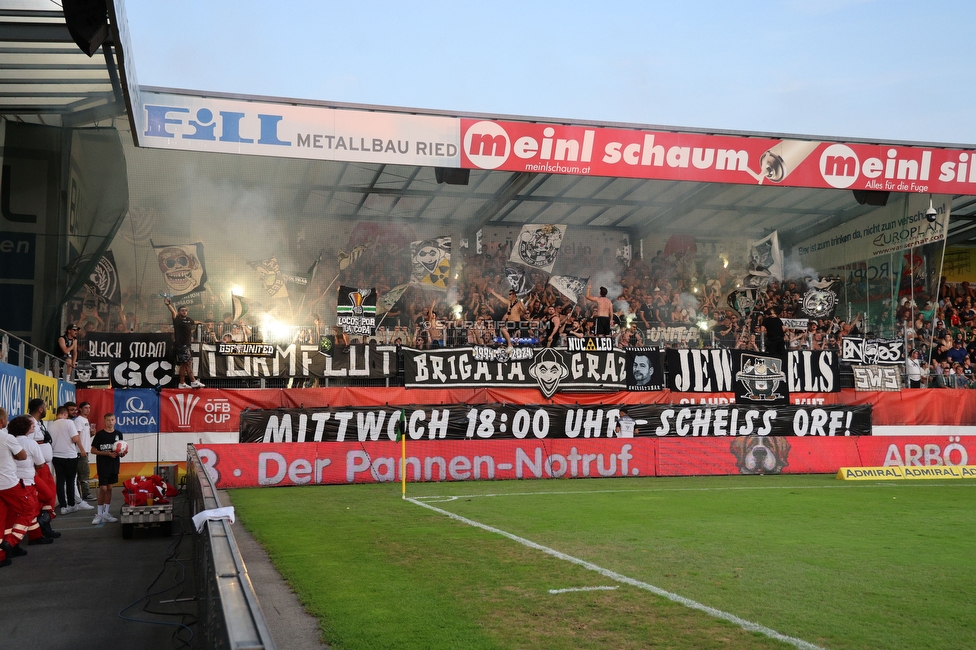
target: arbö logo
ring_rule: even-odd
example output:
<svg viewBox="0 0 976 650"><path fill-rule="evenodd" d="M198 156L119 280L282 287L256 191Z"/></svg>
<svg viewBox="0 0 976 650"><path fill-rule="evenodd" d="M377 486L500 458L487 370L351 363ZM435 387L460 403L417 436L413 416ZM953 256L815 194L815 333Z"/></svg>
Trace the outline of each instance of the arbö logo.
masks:
<svg viewBox="0 0 976 650"><path fill-rule="evenodd" d="M822 153L820 159L820 171L823 179L832 187L842 189L850 187L857 179L859 175L860 164L857 155L849 146L842 144L834 144L827 147Z"/></svg>
<svg viewBox="0 0 976 650"><path fill-rule="evenodd" d="M465 153L473 164L482 169L495 169L501 166L507 159L511 150L510 138L504 128L494 122L482 121L470 126L464 136L463 145Z"/></svg>

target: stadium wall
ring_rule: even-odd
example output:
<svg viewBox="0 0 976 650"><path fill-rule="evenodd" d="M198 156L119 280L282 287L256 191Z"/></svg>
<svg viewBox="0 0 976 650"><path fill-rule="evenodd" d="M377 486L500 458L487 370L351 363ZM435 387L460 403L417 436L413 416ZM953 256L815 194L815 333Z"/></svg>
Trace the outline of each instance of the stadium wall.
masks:
<svg viewBox="0 0 976 650"><path fill-rule="evenodd" d="M697 394L672 392L560 393L545 401L537 390L346 388L220 390L161 390L156 413L144 416L160 433L129 433L130 454L122 465L122 478L153 472L156 460L185 467L186 444L196 445L209 469L218 473L218 487L399 481L398 459L390 468L387 458L399 458L399 448L394 442L310 443L238 443L240 415L243 410L329 406L388 406L503 403L576 405L611 404L701 404L718 406L735 402L732 393ZM448 480L607 476L664 476L755 473L740 456L753 450L736 450L735 438L638 438L629 439L551 440L430 440L408 442L408 480ZM838 393L793 393L793 404L815 406L872 404L873 408L873 435L868 437L791 437L778 439L779 448L760 452L785 455L772 471L787 473L831 473L843 466L926 465L966 465L976 454L976 391L919 389L888 393L845 390ZM92 403L92 426L99 426L105 413L114 412L122 422L133 391L106 389L79 389L78 400Z"/></svg>

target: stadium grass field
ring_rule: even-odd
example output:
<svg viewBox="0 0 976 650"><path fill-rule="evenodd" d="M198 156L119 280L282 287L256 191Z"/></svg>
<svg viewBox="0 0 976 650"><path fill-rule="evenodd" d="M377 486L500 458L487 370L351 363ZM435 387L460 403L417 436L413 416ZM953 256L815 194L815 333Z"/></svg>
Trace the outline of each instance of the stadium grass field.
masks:
<svg viewBox="0 0 976 650"><path fill-rule="evenodd" d="M606 479L410 484L405 502L394 484L235 490L230 494L238 513L322 627L324 639L335 648L712 648L802 647L849 648L976 648L975 481L841 482L830 476L738 476L726 477ZM647 590L649 585L738 618L732 623ZM470 523L480 523L546 548L533 547ZM596 566L589 568L546 552L548 548ZM613 586L617 589L549 593L558 589Z"/></svg>

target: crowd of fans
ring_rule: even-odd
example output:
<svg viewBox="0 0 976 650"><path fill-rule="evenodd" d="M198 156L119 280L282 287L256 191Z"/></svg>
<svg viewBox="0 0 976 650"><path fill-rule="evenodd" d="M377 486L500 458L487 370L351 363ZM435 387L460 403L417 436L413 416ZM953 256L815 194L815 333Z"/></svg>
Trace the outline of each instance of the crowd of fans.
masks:
<svg viewBox="0 0 976 650"><path fill-rule="evenodd" d="M653 345L675 347L710 346L752 350L768 350L763 321L772 308L784 319L807 319L800 308L809 277L771 282L756 295L755 305L742 313L729 307L726 297L740 286L748 260L724 255L700 255L691 247L667 252L659 251L647 261L637 255L625 260L605 248L601 254L581 253L573 259L572 274L591 279L587 292L594 297L605 286L613 305L612 332L618 347ZM576 302L548 283L549 274L510 263L511 243L487 243L481 253L465 251L453 282L445 292L410 285L389 311L379 313L380 326L374 337L381 343L398 343L415 348L508 343L498 326L506 327L514 343L547 346L564 345L567 338L594 334L596 302L581 297ZM942 282L937 297L920 292L874 303L879 308L870 323L858 314L847 314L847 300L830 319L809 319L805 328L786 328L787 349L838 350L845 335L903 339L909 350L918 350L920 385L976 386L970 367L976 360L976 286ZM409 255L380 246L366 247L329 287L320 275L301 302L303 325L291 327L283 341L281 333L263 332L256 317L268 310L256 304L245 318L234 321L222 297L207 291L202 304L191 306L191 317L202 322L196 338L205 343L258 340L315 344L322 335L334 334L347 344L360 340L334 329L334 294L340 285L375 289L380 298L394 287L410 283L412 269ZM80 350L87 331L170 332L173 326L165 316L163 303L130 290L124 293L121 306L101 307L92 299L77 303L72 320L80 325ZM511 281L506 269L514 267L525 273L517 296L524 307L520 322L505 325ZM849 302L865 301L857 286L846 286Z"/></svg>

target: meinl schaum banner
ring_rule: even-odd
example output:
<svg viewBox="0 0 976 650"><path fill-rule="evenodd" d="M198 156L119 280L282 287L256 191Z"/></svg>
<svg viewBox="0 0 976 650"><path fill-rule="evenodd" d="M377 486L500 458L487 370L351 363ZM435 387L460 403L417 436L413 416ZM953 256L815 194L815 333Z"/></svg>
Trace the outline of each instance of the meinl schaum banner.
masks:
<svg viewBox="0 0 976 650"><path fill-rule="evenodd" d="M242 412L240 422L240 442L370 442L395 440L398 428L402 427L409 440L473 440L615 438L620 405L565 406L561 405L477 405L453 404L433 406L320 408L253 409ZM788 406L763 408L739 405L708 406L704 405L626 405L628 413L636 422L635 437L861 436L871 434L871 406Z"/></svg>
<svg viewBox="0 0 976 650"><path fill-rule="evenodd" d="M510 353L506 348L472 347L435 350L420 350L404 348L405 360L405 387L410 388L499 387L526 388L537 387L546 398L563 391L624 391L626 384L626 361L624 350L611 348L601 351L581 351L571 352L562 348L535 349L528 347L513 348Z"/></svg>
<svg viewBox="0 0 976 650"><path fill-rule="evenodd" d="M202 378L326 378L352 377L375 379L394 377L397 371L396 350L394 346L376 346L364 344L354 344L345 349L334 348L329 355L320 353L318 345L275 345L272 353L268 356L233 356L220 354L216 345L201 344L199 356L199 373Z"/></svg>
<svg viewBox="0 0 976 650"><path fill-rule="evenodd" d="M165 387L174 382L173 374L174 367L172 356L173 334L135 333L105 333L91 332L84 338L83 349L93 366L103 365L107 367L108 378L113 388Z"/></svg>

